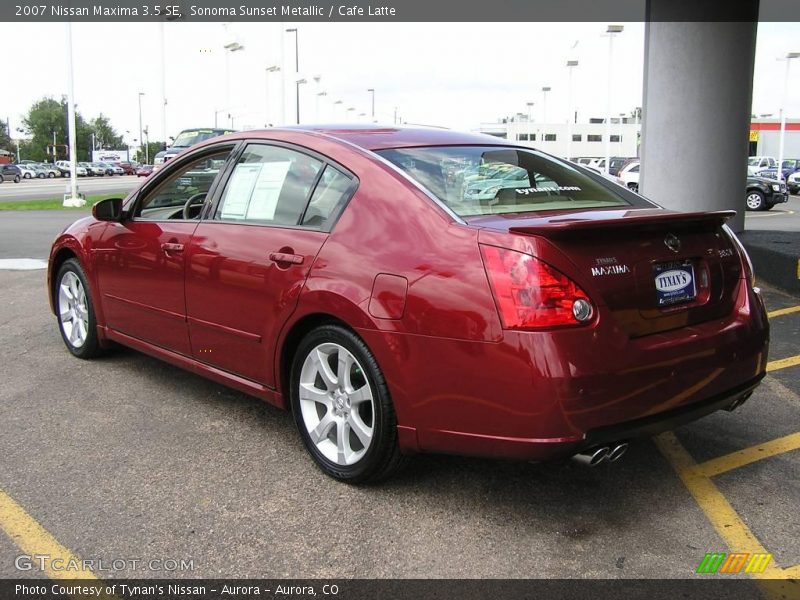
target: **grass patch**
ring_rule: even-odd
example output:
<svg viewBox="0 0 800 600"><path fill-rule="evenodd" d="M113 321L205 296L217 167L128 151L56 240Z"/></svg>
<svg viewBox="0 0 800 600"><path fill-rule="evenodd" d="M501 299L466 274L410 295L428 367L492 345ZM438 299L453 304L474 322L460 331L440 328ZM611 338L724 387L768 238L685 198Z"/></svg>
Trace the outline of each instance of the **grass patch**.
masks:
<svg viewBox="0 0 800 600"><path fill-rule="evenodd" d="M48 210L61 210L79 212L86 212L90 211L93 205L105 198L118 197L112 194L106 194L104 195L91 195L86 197L87 204L82 207L63 207L63 199L59 197L57 198L50 198L26 200L4 201L0 201L0 211Z"/></svg>

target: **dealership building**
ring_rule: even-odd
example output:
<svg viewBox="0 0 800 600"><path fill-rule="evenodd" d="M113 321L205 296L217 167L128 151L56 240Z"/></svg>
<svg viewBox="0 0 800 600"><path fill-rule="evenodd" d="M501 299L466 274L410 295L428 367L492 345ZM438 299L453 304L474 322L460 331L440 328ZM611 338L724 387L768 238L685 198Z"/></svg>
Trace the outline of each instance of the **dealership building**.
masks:
<svg viewBox="0 0 800 600"><path fill-rule="evenodd" d="M493 123L482 123L477 131L516 143L532 146L554 155L566 157L568 153L568 135L572 138L570 153L572 157L605 157L606 124L604 118L591 118L588 123L572 123L571 132L567 123L543 123L528 119L527 115L519 114L512 117L503 118ZM639 155L641 125L631 117L611 117L611 156L635 157ZM779 157L780 120L776 119L754 119L750 126L749 156L762 155ZM786 119L784 158L800 158L800 119Z"/></svg>

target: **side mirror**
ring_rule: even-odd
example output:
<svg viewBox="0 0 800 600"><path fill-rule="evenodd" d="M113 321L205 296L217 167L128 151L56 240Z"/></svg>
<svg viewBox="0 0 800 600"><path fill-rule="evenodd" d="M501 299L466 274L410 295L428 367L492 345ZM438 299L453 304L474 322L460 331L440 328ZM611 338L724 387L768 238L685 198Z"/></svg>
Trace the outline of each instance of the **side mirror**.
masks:
<svg viewBox="0 0 800 600"><path fill-rule="evenodd" d="M123 198L110 198L98 202L92 206L92 213L95 219L102 221L120 221L122 217Z"/></svg>

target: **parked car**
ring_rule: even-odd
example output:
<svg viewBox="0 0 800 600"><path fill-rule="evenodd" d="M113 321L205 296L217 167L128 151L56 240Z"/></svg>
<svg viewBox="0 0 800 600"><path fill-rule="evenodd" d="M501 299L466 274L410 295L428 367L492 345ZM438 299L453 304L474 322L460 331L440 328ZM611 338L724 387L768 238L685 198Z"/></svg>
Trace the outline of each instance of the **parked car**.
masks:
<svg viewBox="0 0 800 600"><path fill-rule="evenodd" d="M158 152L154 157L153 161L155 166L161 165L189 147L209 139L234 132L232 129L208 128L197 128L182 130L175 139L170 147L163 151Z"/></svg>
<svg viewBox="0 0 800 600"><path fill-rule="evenodd" d="M153 165L142 165L136 169L136 175L139 177L147 177L153 173Z"/></svg>
<svg viewBox="0 0 800 600"><path fill-rule="evenodd" d="M10 182L19 183L23 177L20 169L17 165L11 164L0 164L0 183L5 182Z"/></svg>
<svg viewBox="0 0 800 600"><path fill-rule="evenodd" d="M57 161L56 166L61 169L65 176L69 176L71 166L69 161ZM85 167L81 166L82 163L76 163L76 175L80 177L87 176L87 172Z"/></svg>
<svg viewBox="0 0 800 600"><path fill-rule="evenodd" d="M35 173L35 178L42 178L42 179L56 176L53 174L51 175L50 169L42 165L37 163L38 164L32 164L28 165Z"/></svg>
<svg viewBox="0 0 800 600"><path fill-rule="evenodd" d="M106 173L106 169L94 163L85 162L81 162L80 165L85 168L89 177L98 176L105 176Z"/></svg>
<svg viewBox="0 0 800 600"><path fill-rule="evenodd" d="M626 186L626 187L634 192L638 192L639 182L640 162L637 160L633 160L628 162L625 166L621 168L618 174L618 178L621 184Z"/></svg>
<svg viewBox="0 0 800 600"><path fill-rule="evenodd" d="M770 210L775 204L788 202L788 195L786 185L783 181L754 176L747 177L746 192L746 206L748 210L758 211L763 210Z"/></svg>
<svg viewBox="0 0 800 600"><path fill-rule="evenodd" d="M60 168L53 164L45 163L41 163L36 166L45 172L47 178L53 178L62 176L62 172Z"/></svg>
<svg viewBox="0 0 800 600"><path fill-rule="evenodd" d="M118 342L291 410L303 443L322 472L351 483L382 479L397 471L413 452L439 452L528 460L573 456L588 466L619 459L631 438L673 428L723 408L732 410L746 400L765 375L769 333L767 315L744 248L725 223L734 211L676 213L565 161L486 136L436 129L323 126L245 132L203 142L178 156L126 198L105 199L58 236L52 247L47 275L50 304L68 352L88 360ZM461 165L464 180L491 165L515 174L492 198L467 198L463 187L448 187L445 166ZM101 376L84 384L103 386Z"/></svg>
<svg viewBox="0 0 800 600"><path fill-rule="evenodd" d="M32 163L17 163L16 165L18 169L19 169L23 179L29 179L37 177L37 173L32 167Z"/></svg>
<svg viewBox="0 0 800 600"><path fill-rule="evenodd" d="M748 158L747 169L748 175L754 175L759 172L769 168L776 168L777 162L775 158L768 156L752 156Z"/></svg>
<svg viewBox="0 0 800 600"><path fill-rule="evenodd" d="M787 180L792 174L800 171L800 159L783 159L781 169L783 179ZM777 179L777 167L778 166L763 170L757 173L758 176L773 179Z"/></svg>
<svg viewBox="0 0 800 600"><path fill-rule="evenodd" d="M789 176L787 180L787 185L788 191L792 194L796 194L800 193L800 171L798 171Z"/></svg>
<svg viewBox="0 0 800 600"><path fill-rule="evenodd" d="M609 162L610 164L608 175L617 176L621 168L630 161L635 159L627 157L611 157ZM605 158L601 158L596 160L593 165L602 171L605 171Z"/></svg>
<svg viewBox="0 0 800 600"><path fill-rule="evenodd" d="M119 166L115 164L106 162L96 163L105 168L105 173L111 176L116 175L124 175L125 173L123 169Z"/></svg>
<svg viewBox="0 0 800 600"><path fill-rule="evenodd" d="M124 175L135 175L137 169L136 164L132 162L125 161L117 164L123 171Z"/></svg>

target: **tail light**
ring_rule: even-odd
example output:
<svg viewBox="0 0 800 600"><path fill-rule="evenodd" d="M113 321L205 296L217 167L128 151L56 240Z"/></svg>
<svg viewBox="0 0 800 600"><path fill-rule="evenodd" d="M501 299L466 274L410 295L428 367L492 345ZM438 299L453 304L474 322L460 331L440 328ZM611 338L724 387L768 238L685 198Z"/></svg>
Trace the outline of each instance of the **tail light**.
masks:
<svg viewBox="0 0 800 600"><path fill-rule="evenodd" d="M735 247L736 247L743 265L743 273L744 277L749 283L751 287L755 287L755 276L752 262L746 250L741 242L731 228L726 223L721 227L725 233Z"/></svg>
<svg viewBox="0 0 800 600"><path fill-rule="evenodd" d="M504 328L529 330L582 325L590 321L594 313L594 308L586 293L571 279L546 263L528 254L493 246L480 245L481 251L491 287Z"/></svg>

